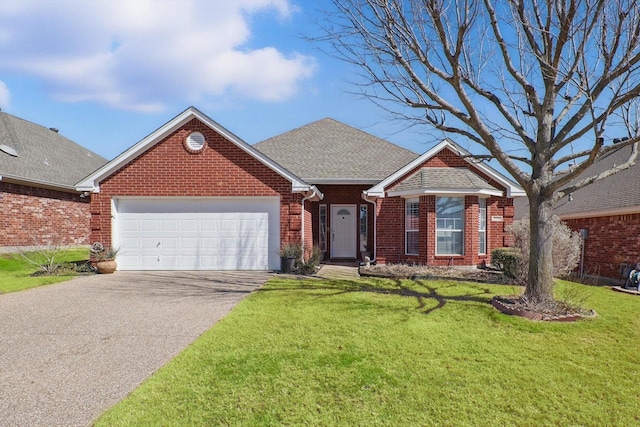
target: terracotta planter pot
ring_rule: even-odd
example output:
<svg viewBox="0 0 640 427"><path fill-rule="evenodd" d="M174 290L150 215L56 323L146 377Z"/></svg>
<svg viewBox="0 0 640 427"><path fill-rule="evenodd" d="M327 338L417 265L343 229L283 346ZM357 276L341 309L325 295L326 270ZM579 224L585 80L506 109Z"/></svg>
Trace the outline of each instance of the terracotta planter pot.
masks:
<svg viewBox="0 0 640 427"><path fill-rule="evenodd" d="M117 264L115 260L111 260L109 261L100 261L96 263L96 268L99 274L109 274L113 273L116 269L117 268Z"/></svg>

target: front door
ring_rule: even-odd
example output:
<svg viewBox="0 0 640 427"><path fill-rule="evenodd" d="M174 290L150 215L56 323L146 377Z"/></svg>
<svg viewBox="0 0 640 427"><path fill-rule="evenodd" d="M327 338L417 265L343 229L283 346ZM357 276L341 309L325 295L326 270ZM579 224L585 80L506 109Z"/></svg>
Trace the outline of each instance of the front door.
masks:
<svg viewBox="0 0 640 427"><path fill-rule="evenodd" d="M356 258L357 238L357 224L356 205L331 205L331 258Z"/></svg>

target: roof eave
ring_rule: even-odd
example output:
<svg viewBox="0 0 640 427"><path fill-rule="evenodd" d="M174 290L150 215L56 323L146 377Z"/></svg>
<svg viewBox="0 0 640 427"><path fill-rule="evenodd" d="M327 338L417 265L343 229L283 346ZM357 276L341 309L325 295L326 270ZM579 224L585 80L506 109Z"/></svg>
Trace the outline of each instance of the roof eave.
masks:
<svg viewBox="0 0 640 427"><path fill-rule="evenodd" d="M319 185L374 185L380 182L380 179L361 179L357 178L353 179L343 178L336 179L322 178L304 178L304 181L312 184Z"/></svg>
<svg viewBox="0 0 640 427"><path fill-rule="evenodd" d="M605 209L589 211L575 212L563 214L557 214L563 220L589 218L609 216L620 215L636 214L640 214L640 205L638 206L633 206L617 208L609 209Z"/></svg>
<svg viewBox="0 0 640 427"><path fill-rule="evenodd" d="M5 181L5 182L23 185L35 187L55 190L72 193L77 193L82 192L75 187L76 186L67 185L45 181L32 179L11 175L4 174L0 176L0 181Z"/></svg>
<svg viewBox="0 0 640 427"><path fill-rule="evenodd" d="M425 188L423 189L417 189L394 191L388 191L387 194L390 197L394 197L398 196L403 197L415 197L427 195L446 196L450 196L473 195L490 197L491 196L495 196L499 197L503 195L503 192L499 190L483 189L467 189L445 188L439 189Z"/></svg>

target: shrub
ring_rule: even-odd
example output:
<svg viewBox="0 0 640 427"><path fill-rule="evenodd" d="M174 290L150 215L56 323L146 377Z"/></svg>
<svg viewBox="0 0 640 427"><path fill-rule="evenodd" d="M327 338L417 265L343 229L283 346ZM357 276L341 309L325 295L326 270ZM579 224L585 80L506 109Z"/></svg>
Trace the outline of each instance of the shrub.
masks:
<svg viewBox="0 0 640 427"><path fill-rule="evenodd" d="M33 249L29 251L20 251L19 254L23 259L38 269L38 274L47 275L56 275L62 267L62 263L60 259L69 249L69 245L62 244L62 238L52 238L48 241L44 242L35 237L32 237L34 245Z"/></svg>
<svg viewBox="0 0 640 427"><path fill-rule="evenodd" d="M310 251L306 250L305 249L305 253L310 252L306 260L302 259L300 263L299 269L302 274L312 274L316 272L316 270L320 263L321 252L318 246L313 246Z"/></svg>
<svg viewBox="0 0 640 427"><path fill-rule="evenodd" d="M516 278L521 261L522 255L516 248L495 248L491 254L491 262L494 267L504 272L505 276L512 278Z"/></svg>
<svg viewBox="0 0 640 427"><path fill-rule="evenodd" d="M553 277L564 277L570 274L578 265L580 259L582 239L579 233L573 231L558 217L554 215L550 220L552 224L553 231L552 235L553 247L552 257L553 263ZM507 231L513 235L514 239L514 248L518 250L521 254L515 271L514 277L518 283L522 285L526 284L528 275L530 247L529 246L530 241L529 218L524 218L515 222L507 227Z"/></svg>
<svg viewBox="0 0 640 427"><path fill-rule="evenodd" d="M302 258L304 252L302 244L300 243L291 244L287 243L288 244L282 244L279 253L280 258L293 258L297 260Z"/></svg>

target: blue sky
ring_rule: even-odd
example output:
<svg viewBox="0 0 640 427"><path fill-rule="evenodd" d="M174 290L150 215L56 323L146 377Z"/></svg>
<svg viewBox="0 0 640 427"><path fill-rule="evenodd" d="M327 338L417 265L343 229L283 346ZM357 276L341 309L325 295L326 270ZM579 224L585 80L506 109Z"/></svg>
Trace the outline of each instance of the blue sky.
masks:
<svg viewBox="0 0 640 427"><path fill-rule="evenodd" d="M107 158L111 159L190 106L194 106L247 142L252 144L325 117L330 117L420 153L431 147L443 135L428 130L404 129L407 125L391 121L389 114L370 102L348 92L356 89L347 82L356 79L356 70L322 52L321 45L307 41L301 36L318 34L317 22L323 15L317 10L330 8L330 1L282 0L90 0L3 0L0 4L0 107L3 111L44 126L58 128L61 134Z"/></svg>

